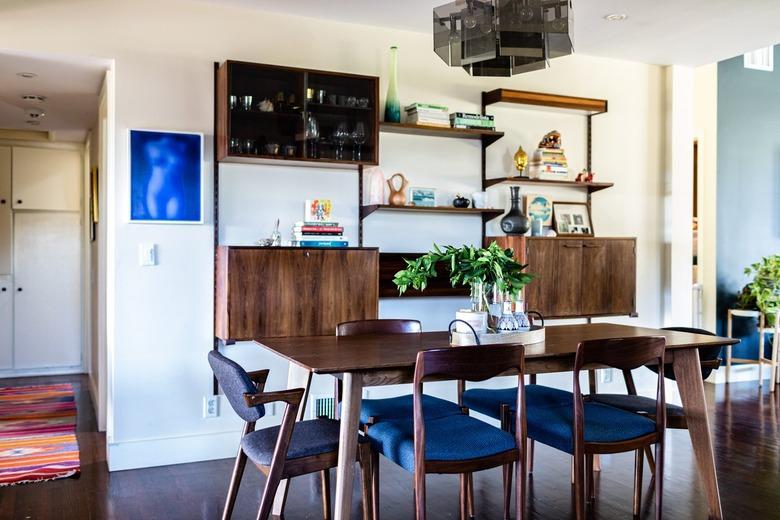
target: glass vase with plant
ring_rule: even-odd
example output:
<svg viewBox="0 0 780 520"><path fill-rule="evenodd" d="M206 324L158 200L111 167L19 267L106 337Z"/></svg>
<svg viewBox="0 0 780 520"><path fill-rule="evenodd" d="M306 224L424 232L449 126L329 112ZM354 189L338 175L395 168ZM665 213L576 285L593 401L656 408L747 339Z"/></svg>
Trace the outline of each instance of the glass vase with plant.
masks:
<svg viewBox="0 0 780 520"><path fill-rule="evenodd" d="M744 273L753 279L746 285L738 296L737 307L745 309L756 309L765 314L768 326L774 326L775 316L780 309L780 253L765 257L745 268Z"/></svg>
<svg viewBox="0 0 780 520"><path fill-rule="evenodd" d="M448 245L441 247L435 244L433 250L413 260L404 259L406 263L406 268L396 273L393 280L401 295L410 287L422 291L427 287L429 280L439 275L438 269L448 273L450 282L453 287L460 286L470 288L474 310L487 310L495 295L503 295L516 299L523 288L533 279L533 275L523 272L527 266L516 261L512 250L502 248L495 241L485 248L466 246L456 247Z"/></svg>

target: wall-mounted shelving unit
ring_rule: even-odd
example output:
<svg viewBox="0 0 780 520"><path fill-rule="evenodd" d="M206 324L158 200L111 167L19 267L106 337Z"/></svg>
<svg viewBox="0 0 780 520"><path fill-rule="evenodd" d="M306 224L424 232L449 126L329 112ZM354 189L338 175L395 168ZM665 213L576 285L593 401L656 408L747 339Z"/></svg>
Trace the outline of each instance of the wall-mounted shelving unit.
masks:
<svg viewBox="0 0 780 520"><path fill-rule="evenodd" d="M431 207L421 206L403 206L381 205L367 205L361 207L360 218L364 219L373 213L377 211L408 212L415 213L440 213L470 215L481 215L485 218L491 219L503 214L503 210L499 209L461 208L457 208L449 206L435 206Z"/></svg>
<svg viewBox="0 0 780 520"><path fill-rule="evenodd" d="M615 186L613 183L591 182L590 183L582 182L555 180L515 177L511 178L500 178L486 179L485 184L485 188L501 184L509 184L511 183L544 185L565 187L585 189L590 193L592 193Z"/></svg>
<svg viewBox="0 0 780 520"><path fill-rule="evenodd" d="M400 123L392 123L382 122L380 125L380 132L427 136L456 138L481 140L488 145L494 142L504 136L503 132L492 130L451 128L423 125Z"/></svg>

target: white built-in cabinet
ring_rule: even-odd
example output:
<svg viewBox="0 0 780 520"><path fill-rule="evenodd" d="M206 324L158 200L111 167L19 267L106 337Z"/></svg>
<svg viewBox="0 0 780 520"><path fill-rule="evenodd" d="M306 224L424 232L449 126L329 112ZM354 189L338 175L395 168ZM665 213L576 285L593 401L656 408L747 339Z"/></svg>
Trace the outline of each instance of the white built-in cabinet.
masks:
<svg viewBox="0 0 780 520"><path fill-rule="evenodd" d="M83 154L81 150L0 146L0 201L5 200L0 206L0 369L7 373L55 373L59 370L70 371L81 368L82 360L81 231L82 227L81 181L83 174Z"/></svg>

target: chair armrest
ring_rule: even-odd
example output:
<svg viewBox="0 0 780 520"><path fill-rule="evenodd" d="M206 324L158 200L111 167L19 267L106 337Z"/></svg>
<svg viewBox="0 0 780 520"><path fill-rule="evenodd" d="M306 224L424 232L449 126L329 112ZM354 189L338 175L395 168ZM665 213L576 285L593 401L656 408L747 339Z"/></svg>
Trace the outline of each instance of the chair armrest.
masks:
<svg viewBox="0 0 780 520"><path fill-rule="evenodd" d="M257 394L244 393L244 399L248 407L253 407L273 402L283 401L292 406L299 406L302 400L305 391L302 387L301 388L293 389L270 392L256 393Z"/></svg>
<svg viewBox="0 0 780 520"><path fill-rule="evenodd" d="M251 381L254 382L259 392L263 392L264 387L267 381L270 371L269 369L264 369L262 370L248 372L248 375Z"/></svg>

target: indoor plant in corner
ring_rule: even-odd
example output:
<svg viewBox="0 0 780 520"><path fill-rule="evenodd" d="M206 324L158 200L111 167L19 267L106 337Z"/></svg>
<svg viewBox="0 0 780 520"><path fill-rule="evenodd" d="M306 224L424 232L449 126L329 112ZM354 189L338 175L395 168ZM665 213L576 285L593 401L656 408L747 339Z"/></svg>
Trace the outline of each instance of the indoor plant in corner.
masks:
<svg viewBox="0 0 780 520"><path fill-rule="evenodd" d="M744 273L753 279L746 285L738 296L737 307L742 309L759 310L766 316L767 326L774 327L775 315L780 309L780 253L765 257L745 268Z"/></svg>
<svg viewBox="0 0 780 520"><path fill-rule="evenodd" d="M429 279L438 276L437 268L442 269L449 273L449 278L453 287L458 286L469 287L471 291L472 311L489 311L489 305L497 301L499 303L506 298L516 301L521 290L533 279L533 275L523 272L527 266L517 262L511 249L503 249L494 242L484 249L465 245L460 247L434 245L433 250L413 260L404 259L408 267L396 273L393 280L401 295L410 287L422 291L427 287Z"/></svg>

